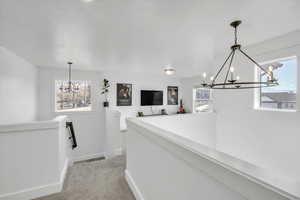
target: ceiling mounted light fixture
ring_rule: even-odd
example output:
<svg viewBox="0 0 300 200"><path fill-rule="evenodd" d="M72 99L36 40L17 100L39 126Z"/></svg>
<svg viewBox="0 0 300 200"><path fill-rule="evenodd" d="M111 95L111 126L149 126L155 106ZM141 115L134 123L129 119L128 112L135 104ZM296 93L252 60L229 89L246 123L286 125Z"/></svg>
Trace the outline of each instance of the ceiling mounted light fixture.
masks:
<svg viewBox="0 0 300 200"><path fill-rule="evenodd" d="M164 73L167 75L171 75L175 74L176 71L175 68L171 67L172 66L168 66L164 68Z"/></svg>
<svg viewBox="0 0 300 200"><path fill-rule="evenodd" d="M214 89L246 89L253 88L270 87L279 85L277 80L273 77L273 68L266 69L259 64L252 58L241 48L242 46L238 43L237 34L237 30L238 26L243 22L239 21L235 21L230 24L234 29L234 44L230 47L231 51L229 55L221 67L218 71L216 75L211 77L209 83L207 80L207 74L203 72L203 78L202 87ZM237 52L241 53L244 56L254 64L261 72L261 76L266 75L268 80L264 81L240 81L240 76L235 76L235 69L233 66L233 61L235 56ZM219 77L220 80L223 76L224 80L217 82ZM229 60L229 64L227 68L225 67Z"/></svg>
<svg viewBox="0 0 300 200"><path fill-rule="evenodd" d="M87 3L93 2L95 0L81 0L82 2Z"/></svg>

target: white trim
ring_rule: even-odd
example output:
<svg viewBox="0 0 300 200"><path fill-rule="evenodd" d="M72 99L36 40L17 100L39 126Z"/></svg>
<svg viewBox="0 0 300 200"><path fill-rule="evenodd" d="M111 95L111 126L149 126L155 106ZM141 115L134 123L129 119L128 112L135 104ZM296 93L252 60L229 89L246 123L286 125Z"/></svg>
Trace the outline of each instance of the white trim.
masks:
<svg viewBox="0 0 300 200"><path fill-rule="evenodd" d="M64 166L61 173L60 177L60 181L61 185L59 186L61 186L60 191L62 191L65 179L66 179L67 171L68 171L68 167L72 165L71 164L69 160L70 159L66 159L66 162L65 160Z"/></svg>
<svg viewBox="0 0 300 200"><path fill-rule="evenodd" d="M119 155L123 155L124 152L122 148L119 148L114 150L114 155L117 155L115 156Z"/></svg>
<svg viewBox="0 0 300 200"><path fill-rule="evenodd" d="M63 184L59 182L57 183L51 184L27 189L12 193L8 193L0 196L0 200L28 200L40 197L49 195L55 193L62 191L59 189L62 188L61 184Z"/></svg>
<svg viewBox="0 0 300 200"><path fill-rule="evenodd" d="M26 132L39 130L58 129L59 126L58 121L51 120L49 121L44 121L32 122L16 124L4 125L0 125L0 133L4 134L14 132Z"/></svg>
<svg viewBox="0 0 300 200"><path fill-rule="evenodd" d="M42 130L58 129L59 127L59 122L61 122L67 119L67 116L61 115L59 116L58 116L52 120L42 121L34 121L22 123L12 124L0 125L0 133L7 134L5 133L18 132L22 132Z"/></svg>
<svg viewBox="0 0 300 200"><path fill-rule="evenodd" d="M72 162L76 162L83 161L96 158L102 157L106 157L106 154L104 153L98 153L96 154L91 154L82 156L76 157L72 159Z"/></svg>
<svg viewBox="0 0 300 200"><path fill-rule="evenodd" d="M65 113L69 114L67 113L80 112L92 112L92 107L90 106L88 107L77 108L69 109L59 110L55 110L55 113Z"/></svg>
<svg viewBox="0 0 300 200"><path fill-rule="evenodd" d="M111 158L116 156L123 155L125 154L125 150L123 148L120 148L116 149L111 152L105 152L104 155L105 158Z"/></svg>
<svg viewBox="0 0 300 200"><path fill-rule="evenodd" d="M293 56L289 56L281 58L277 58L272 60L260 62L259 64L261 65L265 65L271 63L277 62L281 62L290 60L295 59L297 60L297 55L291 55Z"/></svg>
<svg viewBox="0 0 300 200"><path fill-rule="evenodd" d="M28 200L40 197L45 196L52 194L57 193L62 191L67 172L69 164L69 160L67 159L64 164L64 166L60 176L60 181L57 183L46 185L35 187L19 191L18 192L8 193L0 196L0 200Z"/></svg>
<svg viewBox="0 0 300 200"><path fill-rule="evenodd" d="M274 108L270 108L256 107L258 108L254 108L254 110L261 111L266 111L281 112L293 112L291 113L296 112L298 111L295 109L287 110L289 109L282 109Z"/></svg>
<svg viewBox="0 0 300 200"><path fill-rule="evenodd" d="M134 195L136 199L137 200L145 200L145 198L143 197L141 192L137 186L135 182L130 174L131 173L127 170L125 170L125 178L129 186L129 187Z"/></svg>

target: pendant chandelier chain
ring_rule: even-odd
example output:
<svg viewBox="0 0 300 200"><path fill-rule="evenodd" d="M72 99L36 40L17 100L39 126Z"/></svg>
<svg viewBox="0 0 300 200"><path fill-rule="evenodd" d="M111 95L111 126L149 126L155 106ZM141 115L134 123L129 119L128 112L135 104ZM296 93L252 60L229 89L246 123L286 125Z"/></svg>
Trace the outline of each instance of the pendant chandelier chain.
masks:
<svg viewBox="0 0 300 200"><path fill-rule="evenodd" d="M71 75L72 69L71 68L73 63L72 62L68 62L69 66L69 76L68 87L68 91L71 92L72 90L72 84L71 79L72 75L71 77L72 73Z"/></svg>
<svg viewBox="0 0 300 200"><path fill-rule="evenodd" d="M235 27L235 45L237 45L237 27Z"/></svg>
<svg viewBox="0 0 300 200"><path fill-rule="evenodd" d="M70 93L74 93L79 91L79 86L77 82L72 82L72 65L73 63L71 62L66 63L69 65L68 70L68 83L67 81L68 86L64 89Z"/></svg>

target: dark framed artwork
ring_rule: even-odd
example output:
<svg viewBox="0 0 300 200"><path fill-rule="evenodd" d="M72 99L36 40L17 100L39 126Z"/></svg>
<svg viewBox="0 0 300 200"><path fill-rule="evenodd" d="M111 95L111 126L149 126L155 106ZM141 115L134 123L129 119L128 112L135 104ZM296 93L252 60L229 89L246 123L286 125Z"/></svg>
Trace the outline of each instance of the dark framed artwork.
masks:
<svg viewBox="0 0 300 200"><path fill-rule="evenodd" d="M122 83L117 83L117 95L116 93L117 99L117 106L132 106L132 84Z"/></svg>
<svg viewBox="0 0 300 200"><path fill-rule="evenodd" d="M167 97L168 105L178 105L178 87L176 86L168 86L167 92L168 98Z"/></svg>

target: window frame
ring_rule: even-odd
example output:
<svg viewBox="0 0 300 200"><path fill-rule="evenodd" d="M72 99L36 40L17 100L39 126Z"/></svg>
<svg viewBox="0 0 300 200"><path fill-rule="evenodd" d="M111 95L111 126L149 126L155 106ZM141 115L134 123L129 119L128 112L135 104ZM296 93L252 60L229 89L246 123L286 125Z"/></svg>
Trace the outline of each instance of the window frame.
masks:
<svg viewBox="0 0 300 200"><path fill-rule="evenodd" d="M54 80L54 113L86 113L91 112L93 111L92 94L92 81L90 80L74 80L76 83L76 81L81 82L87 82L88 84L91 88L90 94L91 96L91 102L89 107L85 107L90 109L83 110L85 109L68 109L58 110L57 107L57 92L56 94L57 87L57 83L58 81L62 81L66 82L66 80Z"/></svg>
<svg viewBox="0 0 300 200"><path fill-rule="evenodd" d="M192 112L195 113L212 112L213 111L212 100L212 89L199 87L194 87L193 89L192 104ZM196 91L197 89L206 90L210 91L209 92L209 99L207 100L200 100L198 101L203 101L203 102L207 101L207 105L212 107L207 111L199 112L197 112L195 109L195 105L196 99L195 101L196 97L195 99L196 95Z"/></svg>
<svg viewBox="0 0 300 200"><path fill-rule="evenodd" d="M298 70L298 66L299 64L297 55L292 55L294 56L290 56L274 59L258 63L261 65L265 65L269 63L286 61L295 59L296 61L296 71L297 69L296 76L296 101L295 108L293 109L286 109L274 108L270 108L262 107L261 104L261 96L262 88L259 88L255 89L254 96L254 110L261 111L266 111L285 112L298 112L298 88L298 82L299 77L298 74L299 74ZM256 65L254 75L255 81L261 81L261 71ZM278 77L274 77L279 79L279 84L280 82L280 78Z"/></svg>

